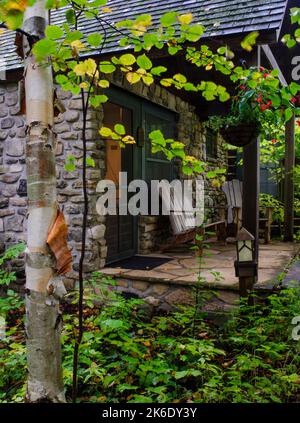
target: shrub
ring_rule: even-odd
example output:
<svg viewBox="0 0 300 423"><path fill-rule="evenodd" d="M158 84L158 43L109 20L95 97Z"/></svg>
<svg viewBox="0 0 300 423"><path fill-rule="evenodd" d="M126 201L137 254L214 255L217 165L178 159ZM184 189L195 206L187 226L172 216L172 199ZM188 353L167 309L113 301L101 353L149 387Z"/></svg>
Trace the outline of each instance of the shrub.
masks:
<svg viewBox="0 0 300 423"><path fill-rule="evenodd" d="M300 367L299 344L291 339L293 317L300 315L299 304L299 289L289 289L270 296L265 303L259 303L253 308L243 305L224 327L219 328L195 313L194 307L183 307L179 310L150 317L146 314L143 301L133 299L127 300L120 295L115 296L102 307L84 308L85 320L85 332L80 350L79 373L79 400L86 402L208 402L212 403L227 402L290 402L299 401L300 385L299 373ZM15 310L10 317L6 338L1 340L0 361L0 402L23 402L26 374L24 330L20 311ZM72 311L72 303L64 306L69 312L64 315L63 346L63 358L64 378L68 397L70 397L72 378L72 364L74 341L74 325L77 319Z"/></svg>

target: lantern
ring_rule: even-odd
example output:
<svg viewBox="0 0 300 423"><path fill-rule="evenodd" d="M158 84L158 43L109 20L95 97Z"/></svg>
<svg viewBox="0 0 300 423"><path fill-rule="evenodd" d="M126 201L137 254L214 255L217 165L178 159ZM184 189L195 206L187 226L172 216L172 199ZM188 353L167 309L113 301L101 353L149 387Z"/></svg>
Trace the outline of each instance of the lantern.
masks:
<svg viewBox="0 0 300 423"><path fill-rule="evenodd" d="M241 228L237 235L236 241L237 255L237 259L235 263L236 275L238 277L246 277L257 276L257 264L255 254L255 239L253 235L244 228Z"/></svg>
<svg viewBox="0 0 300 423"><path fill-rule="evenodd" d="M254 260L255 256L255 245L254 243L255 239L253 235L244 228L241 228L237 235L236 241L237 251L237 261L241 263L242 262L250 262Z"/></svg>

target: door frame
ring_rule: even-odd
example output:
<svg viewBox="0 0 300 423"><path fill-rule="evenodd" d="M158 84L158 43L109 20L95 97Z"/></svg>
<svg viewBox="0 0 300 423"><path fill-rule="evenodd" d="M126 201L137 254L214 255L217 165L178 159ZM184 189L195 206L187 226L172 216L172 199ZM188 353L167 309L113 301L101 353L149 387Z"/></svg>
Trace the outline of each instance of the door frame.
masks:
<svg viewBox="0 0 300 423"><path fill-rule="evenodd" d="M177 134L177 123L178 113L156 103L152 102L146 98L130 92L116 85L111 85L109 89L107 90L109 101L120 106L132 110L132 135L137 141L138 137L138 128L143 127L145 142L141 145L137 144L133 146L133 179L139 179L146 180L146 164L152 161L158 163L167 163L168 160L157 159L153 158L147 158L147 134L145 134L146 122L146 114L148 113L173 123L174 125L174 138ZM138 222L139 216L133 216L133 245L132 256L138 252L139 237ZM128 250L126 254L121 253L118 257L109 261L108 264L121 260L124 258L128 257ZM173 179L175 175L174 170L174 165L171 165L170 170L170 179Z"/></svg>
<svg viewBox="0 0 300 423"><path fill-rule="evenodd" d="M132 114L132 135L135 139L138 126L140 122L140 108L137 102L132 95L125 90L111 86L108 90L107 89L109 101L121 107L131 110ZM113 257L105 264L110 264L134 255L138 252L138 216L132 216L133 226L133 248L129 250L124 253L120 252L117 257ZM133 145L133 154L132 167L133 165L132 173L133 179L137 179L141 177L141 169L142 155L141 148L136 145Z"/></svg>

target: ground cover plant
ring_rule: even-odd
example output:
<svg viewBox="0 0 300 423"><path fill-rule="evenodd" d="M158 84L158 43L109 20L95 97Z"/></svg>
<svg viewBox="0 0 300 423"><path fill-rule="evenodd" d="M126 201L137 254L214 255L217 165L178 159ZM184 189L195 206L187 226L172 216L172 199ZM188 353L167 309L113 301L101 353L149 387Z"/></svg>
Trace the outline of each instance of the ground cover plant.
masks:
<svg viewBox="0 0 300 423"><path fill-rule="evenodd" d="M300 314L299 289L288 289L275 293L264 300L257 298L257 305L253 308L245 304L220 328L208 319L203 312L195 312L195 307L181 307L172 312L155 312L141 300L124 298L121 294L110 290L111 280L102 280L99 285L99 275L95 274L85 293L84 318L84 331L78 371L79 382L78 397L79 402L197 402L201 403L238 402L248 403L279 402L300 402L300 367L299 342L292 339L292 319ZM0 315L6 319L6 330L0 341L0 402L23 402L26 388L26 357L24 327L24 304L19 295L8 290L7 296L0 298ZM70 292L63 304L64 318L62 341L63 345L63 369L67 398L71 398L73 353L75 343L74 322L76 325L76 292ZM102 289L95 293L95 284Z"/></svg>

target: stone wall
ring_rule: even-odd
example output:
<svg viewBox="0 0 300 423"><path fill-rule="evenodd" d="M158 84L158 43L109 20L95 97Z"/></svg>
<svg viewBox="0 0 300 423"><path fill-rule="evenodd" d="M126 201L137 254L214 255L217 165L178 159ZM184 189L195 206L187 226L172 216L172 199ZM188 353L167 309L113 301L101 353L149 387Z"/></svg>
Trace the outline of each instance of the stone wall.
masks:
<svg viewBox="0 0 300 423"><path fill-rule="evenodd" d="M4 86L0 86L0 251L7 247L15 245L19 242L24 241L26 228L26 210L27 202L23 189L24 185L23 181L26 179L24 154L26 133L25 122L23 116L18 116L20 109L17 88L17 84L8 84ZM18 279L22 284L24 277L24 266L23 259L21 258L13 262L14 268L17 272Z"/></svg>
<svg viewBox="0 0 300 423"><path fill-rule="evenodd" d="M186 305L190 306L195 305L195 282L174 283L174 281L167 281L147 280L143 280L123 278L116 277L116 285L115 290L123 293L124 296L141 298L156 310L164 310L168 311L173 309L180 305ZM215 288L213 291L210 287L202 287L200 290L200 299L203 306L202 311L213 314L227 312L237 307L239 303L239 293L238 289Z"/></svg>
<svg viewBox="0 0 300 423"><path fill-rule="evenodd" d="M0 150L1 154L0 163L0 248L8 247L24 240L26 236L26 212L27 208L26 187L24 183L26 179L25 156L26 129L24 116L20 115L20 110L18 98L17 84L9 83L0 87ZM58 97L64 104L67 111L55 118L54 130L57 135L57 143L56 150L58 202L65 215L69 228L69 245L72 251L74 264L73 268L74 272L67 275L66 283L71 283L76 276L81 248L83 193L82 195L81 165L73 172L67 172L64 168L66 157L71 155L80 160L83 156L81 134L82 124L81 99L72 97L70 93L63 92L58 90ZM105 227L105 219L96 213L96 184L105 176L105 157L104 142L100 137L98 132L103 116L102 112L89 111L87 118L87 130L86 135L88 152L95 162L95 168L88 169L87 173L88 181L89 209L86 251L85 272L91 272L104 266L107 252L104 239ZM14 261L13 265L18 271L18 279L21 284L24 274L24 264L22 258Z"/></svg>
<svg viewBox="0 0 300 423"><path fill-rule="evenodd" d="M27 208L26 189L26 174L24 153L25 149L26 131L24 116L20 114L17 83L2 83L0 87L0 250L25 239L26 233L26 212ZM71 284L76 276L81 248L82 220L81 216L83 203L81 172L81 167L70 173L64 170L65 159L70 154L81 160L83 155L81 136L82 123L81 100L68 93L58 90L57 95L64 104L66 112L56 117L54 130L57 135L57 178L58 200L69 225L69 241L74 261L73 270L65 281ZM98 215L96 211L96 185L105 175L105 143L100 137L98 132L103 118L103 111L89 110L87 118L87 131L86 135L88 152L95 162L95 168L89 168L87 172L88 179L89 209L85 269L88 273L104 267L107 250L105 239L105 218ZM205 131L192 106L158 86L147 87L141 84L130 86L121 74L116 74L112 82L144 98L152 101L177 113L179 117L177 131L179 140L187 145L189 153L201 159L205 159ZM142 216L139 220L139 253L154 251L169 235L168 223L165 217ZM214 188L206 180L207 205L212 208L220 201L220 190ZM218 157L214 165L225 165L226 156L222 147L222 140L219 140ZM22 281L24 264L22 258L15 261L14 265L18 272L19 281Z"/></svg>

